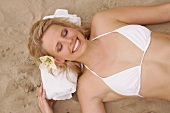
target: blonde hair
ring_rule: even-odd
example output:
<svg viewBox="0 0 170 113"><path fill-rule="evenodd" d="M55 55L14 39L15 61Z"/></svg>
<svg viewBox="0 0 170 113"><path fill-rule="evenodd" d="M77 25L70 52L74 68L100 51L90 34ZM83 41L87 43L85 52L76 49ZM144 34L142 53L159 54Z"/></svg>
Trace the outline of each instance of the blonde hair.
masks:
<svg viewBox="0 0 170 113"><path fill-rule="evenodd" d="M89 36L89 29L87 29L83 27L78 26L72 23L71 23L65 19L61 18L52 18L50 19L40 20L38 21L34 24L33 25L30 31L30 35L28 43L28 46L29 52L33 58L37 61L39 61L39 57L47 55L50 56L47 52L43 50L41 46L42 46L42 40L41 40L44 34L48 28L52 25L58 25L66 27L69 27L75 29L81 33L87 40ZM55 64L63 71L68 71L66 70L71 69L75 74L80 75L82 74L81 65L80 63L71 61L67 61L63 64Z"/></svg>

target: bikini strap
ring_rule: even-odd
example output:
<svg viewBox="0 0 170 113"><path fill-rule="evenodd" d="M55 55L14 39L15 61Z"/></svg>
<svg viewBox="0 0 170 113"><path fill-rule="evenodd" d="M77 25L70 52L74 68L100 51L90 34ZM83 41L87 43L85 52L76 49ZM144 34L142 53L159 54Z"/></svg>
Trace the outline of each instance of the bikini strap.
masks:
<svg viewBox="0 0 170 113"><path fill-rule="evenodd" d="M87 66L84 64L85 67L91 72L98 77L101 78L99 75L92 70Z"/></svg>
<svg viewBox="0 0 170 113"><path fill-rule="evenodd" d="M92 39L91 41L95 40L101 37L111 33L116 31L109 31L111 32L107 32L100 35Z"/></svg>
<svg viewBox="0 0 170 113"><path fill-rule="evenodd" d="M144 58L146 52L145 50L142 56L141 62L140 63L140 67L142 65Z"/></svg>

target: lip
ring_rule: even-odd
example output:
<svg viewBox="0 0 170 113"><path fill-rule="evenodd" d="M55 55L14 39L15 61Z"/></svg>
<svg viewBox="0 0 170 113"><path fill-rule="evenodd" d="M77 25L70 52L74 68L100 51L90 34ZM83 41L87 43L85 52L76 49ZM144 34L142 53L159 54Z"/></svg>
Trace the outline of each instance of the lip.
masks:
<svg viewBox="0 0 170 113"><path fill-rule="evenodd" d="M81 43L79 39L77 38L76 38L72 51L72 53L74 53L78 51L80 47ZM76 46L76 42L78 41L78 45L75 51L73 51L75 46Z"/></svg>

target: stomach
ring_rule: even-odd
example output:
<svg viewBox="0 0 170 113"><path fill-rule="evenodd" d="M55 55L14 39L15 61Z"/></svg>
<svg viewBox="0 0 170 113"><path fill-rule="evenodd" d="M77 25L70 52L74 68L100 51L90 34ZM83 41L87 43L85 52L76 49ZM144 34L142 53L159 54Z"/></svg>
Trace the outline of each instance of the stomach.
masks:
<svg viewBox="0 0 170 113"><path fill-rule="evenodd" d="M149 47L146 53L142 66L141 85L141 87L140 94L145 97L152 97L170 100L170 35L158 33L152 32L151 37L151 42Z"/></svg>

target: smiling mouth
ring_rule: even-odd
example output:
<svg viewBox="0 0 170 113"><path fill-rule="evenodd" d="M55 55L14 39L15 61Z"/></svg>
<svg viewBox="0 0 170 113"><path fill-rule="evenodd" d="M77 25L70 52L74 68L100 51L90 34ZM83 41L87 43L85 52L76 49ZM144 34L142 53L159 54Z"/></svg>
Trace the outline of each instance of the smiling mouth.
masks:
<svg viewBox="0 0 170 113"><path fill-rule="evenodd" d="M79 49L80 45L80 42L78 38L76 40L75 46L74 44L73 51L72 50L73 54L75 52Z"/></svg>

